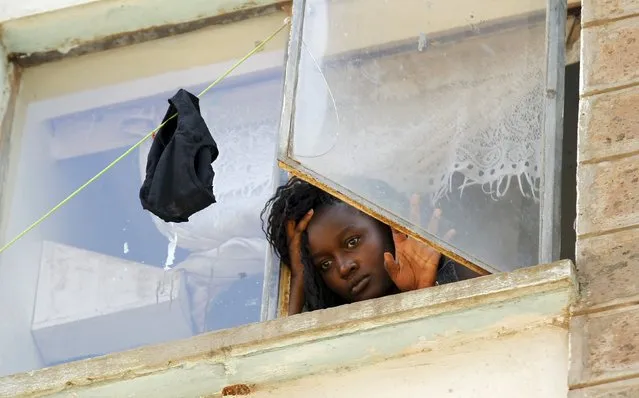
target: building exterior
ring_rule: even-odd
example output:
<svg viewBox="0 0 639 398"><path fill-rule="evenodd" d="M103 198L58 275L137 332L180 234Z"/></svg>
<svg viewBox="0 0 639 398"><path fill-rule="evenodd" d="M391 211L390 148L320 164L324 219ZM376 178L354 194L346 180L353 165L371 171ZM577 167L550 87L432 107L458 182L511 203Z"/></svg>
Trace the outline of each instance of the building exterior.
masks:
<svg viewBox="0 0 639 398"><path fill-rule="evenodd" d="M290 317L276 316L286 301L286 273L263 273L265 247L255 226L232 207L193 222L194 229L173 230L149 220L133 219L131 225L109 224L110 214L88 226L85 216L117 202L118 184L130 190L125 176L143 172L143 158L135 159L98 190L86 193L88 199L30 235L0 257L0 312L0 396L118 397L122 396L201 397L225 395L339 397L343 396L528 397L639 397L639 305L637 299L639 200L639 2L628 0L605 2L570 2L566 41L567 64L580 63L574 262L565 260L518 269L438 287ZM5 242L58 200L115 156L163 115L167 94L178 85L201 88L279 26L289 14L290 2L226 0L175 3L162 0L27 0L0 4L2 90L0 94L0 242ZM281 176L269 166L274 156L259 157L277 146L275 132L281 106L285 34L267 44L223 89L224 99L202 105L217 118L222 143L244 138L228 167L245 152L255 180L234 188L233 178L224 181L228 197L253 209ZM149 265L164 262L166 244L152 236L180 236L174 273ZM489 47L515 51L495 38ZM344 49L353 44L346 38L332 38ZM534 43L534 27L519 34ZM236 196L249 184L256 195ZM486 10L505 11L498 1ZM215 260L234 267L210 267ZM129 206L117 207L127 220ZM207 242L215 242L216 251L208 250Z"/></svg>

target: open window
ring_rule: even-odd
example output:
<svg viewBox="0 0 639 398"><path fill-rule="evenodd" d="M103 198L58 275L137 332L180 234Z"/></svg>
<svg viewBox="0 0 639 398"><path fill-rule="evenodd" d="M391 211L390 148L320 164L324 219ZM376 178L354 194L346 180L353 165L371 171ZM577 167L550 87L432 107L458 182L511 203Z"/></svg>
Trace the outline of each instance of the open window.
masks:
<svg viewBox="0 0 639 398"><path fill-rule="evenodd" d="M278 159L282 168L323 188L365 212L432 245L478 273L502 272L555 260L559 258L559 189L563 112L565 2L560 0L490 1L458 0L442 2L415 0L390 1L382 0L302 0L295 2L286 73ZM409 213L409 197L416 193L423 198L422 223L413 222ZM429 231L426 224L435 208L442 208L444 225L437 231ZM442 239L449 228L458 231L452 240Z"/></svg>

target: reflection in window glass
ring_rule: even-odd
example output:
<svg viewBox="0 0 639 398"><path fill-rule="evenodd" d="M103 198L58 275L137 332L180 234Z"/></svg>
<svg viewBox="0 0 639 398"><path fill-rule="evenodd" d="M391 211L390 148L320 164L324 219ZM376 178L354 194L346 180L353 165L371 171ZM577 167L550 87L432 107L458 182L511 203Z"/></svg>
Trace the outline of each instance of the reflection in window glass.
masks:
<svg viewBox="0 0 639 398"><path fill-rule="evenodd" d="M543 126L545 51L545 1L529 0L518 2L499 0L492 1L456 0L447 2L366 0L337 1L307 0L305 8L297 90L295 99L293 142L288 155L309 169L404 219L409 220L408 199L414 192L430 199L421 218L426 225L434 208L443 209L443 225L435 233L440 239L452 227L458 232L449 244L477 259L490 269L505 271L538 263L541 135ZM379 181L389 184L396 192L379 190Z"/></svg>
<svg viewBox="0 0 639 398"><path fill-rule="evenodd" d="M282 69L265 69L226 80L200 100L202 113L221 151L214 165L216 204L193 216L187 224L167 224L142 209L138 195L143 178L150 141L120 163L3 255L0 265L0 288L3 299L0 303L0 313L5 321L0 342L0 375L196 335L203 332L259 321L267 246L258 215L273 189L276 133L281 103ZM20 138L20 151L13 169L17 173L10 197L12 214L7 224L7 235L13 235L69 194L157 125L168 109L167 99L178 89L179 80L162 92L140 97L143 93L127 91L132 82L47 101L61 109L77 107L79 102L84 110L43 116L48 107L36 102L28 105L25 126L14 134ZM165 271L169 242L176 235L177 243L171 270ZM202 84L184 88L196 94L205 87L212 75L202 76ZM131 95L131 100L108 103L109 95Z"/></svg>

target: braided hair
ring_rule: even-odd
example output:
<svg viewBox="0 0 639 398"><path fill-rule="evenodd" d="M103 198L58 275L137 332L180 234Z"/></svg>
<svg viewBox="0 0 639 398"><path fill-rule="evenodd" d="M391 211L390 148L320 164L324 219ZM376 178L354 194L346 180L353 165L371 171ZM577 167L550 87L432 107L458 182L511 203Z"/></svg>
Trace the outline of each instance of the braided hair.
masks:
<svg viewBox="0 0 639 398"><path fill-rule="evenodd" d="M313 208L316 212L322 208L328 207L343 203L341 200L318 188L294 176L284 185L279 187L274 195L266 204L261 213L262 225L268 241L274 249L283 263L290 265L290 259L286 229L287 222L292 219L297 223ZM319 272L313 265L309 251L308 236L305 231L302 237L302 260L304 268L303 280L305 304L306 309L310 311L338 306L347 303L340 297L328 288ZM392 233L390 227L384 224L380 223L386 234L388 234L387 239L392 246ZM394 253L394 246L391 251Z"/></svg>

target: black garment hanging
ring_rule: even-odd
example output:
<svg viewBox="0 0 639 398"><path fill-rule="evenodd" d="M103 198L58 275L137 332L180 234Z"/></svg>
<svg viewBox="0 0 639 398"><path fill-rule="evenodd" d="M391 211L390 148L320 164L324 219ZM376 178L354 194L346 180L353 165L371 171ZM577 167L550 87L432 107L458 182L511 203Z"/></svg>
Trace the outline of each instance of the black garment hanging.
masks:
<svg viewBox="0 0 639 398"><path fill-rule="evenodd" d="M154 139L148 155L145 180L140 190L140 198L143 208L151 212L166 222L187 222L190 216L214 203L213 184L214 172L211 163L217 159L219 152L216 144L200 113L199 98L181 88L169 101L170 106L163 120L168 122L160 128ZM167 120L176 113L177 117Z"/></svg>

